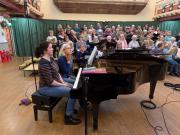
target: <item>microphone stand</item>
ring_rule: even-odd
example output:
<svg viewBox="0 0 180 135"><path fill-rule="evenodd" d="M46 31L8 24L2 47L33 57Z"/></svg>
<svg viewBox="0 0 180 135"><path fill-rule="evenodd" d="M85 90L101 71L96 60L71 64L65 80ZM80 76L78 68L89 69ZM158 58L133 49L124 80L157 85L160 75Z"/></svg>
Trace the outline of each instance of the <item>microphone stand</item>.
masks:
<svg viewBox="0 0 180 135"><path fill-rule="evenodd" d="M24 0L24 16L27 20L28 34L30 36L28 36L30 39L29 45L30 45L31 54L31 58L33 67L33 71L35 84L36 92L37 90L37 82L35 72L36 74L35 69L34 61L33 54L33 50L32 45L31 34L30 30L29 17L28 19L29 15L28 6L27 8L28 4L27 6L28 3L27 0Z"/></svg>

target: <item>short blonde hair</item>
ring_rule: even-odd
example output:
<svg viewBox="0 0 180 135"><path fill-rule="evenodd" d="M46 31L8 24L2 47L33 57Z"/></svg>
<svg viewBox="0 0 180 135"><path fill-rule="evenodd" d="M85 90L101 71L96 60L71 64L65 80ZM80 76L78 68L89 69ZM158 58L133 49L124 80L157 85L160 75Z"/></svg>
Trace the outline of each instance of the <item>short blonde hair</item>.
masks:
<svg viewBox="0 0 180 135"><path fill-rule="evenodd" d="M64 50L70 45L66 43L67 44L63 44L60 49L59 54L59 56L64 56L65 55Z"/></svg>
<svg viewBox="0 0 180 135"><path fill-rule="evenodd" d="M63 44L60 49L59 54L59 56L65 56L64 50L69 47L71 47L72 50L72 47L71 42L69 42L64 44Z"/></svg>

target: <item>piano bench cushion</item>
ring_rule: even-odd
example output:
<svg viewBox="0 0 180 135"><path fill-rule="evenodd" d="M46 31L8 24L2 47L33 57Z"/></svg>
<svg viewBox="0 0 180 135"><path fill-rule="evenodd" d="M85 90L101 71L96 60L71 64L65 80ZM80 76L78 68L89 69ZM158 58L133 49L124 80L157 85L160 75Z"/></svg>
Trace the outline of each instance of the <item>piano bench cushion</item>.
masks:
<svg viewBox="0 0 180 135"><path fill-rule="evenodd" d="M42 95L37 91L33 93L32 96L32 103L33 103L37 105L41 105L44 106L42 105L50 106L56 101L61 99L61 97L52 97L44 95Z"/></svg>
<svg viewBox="0 0 180 135"><path fill-rule="evenodd" d="M38 115L37 117L38 114L37 111L39 110L48 111L49 115L49 122L52 122L52 110L61 99L61 97L49 97L51 96L42 95L37 91L33 93L31 97L32 97L32 103L34 104L33 109L34 107L34 115L36 122L37 120Z"/></svg>

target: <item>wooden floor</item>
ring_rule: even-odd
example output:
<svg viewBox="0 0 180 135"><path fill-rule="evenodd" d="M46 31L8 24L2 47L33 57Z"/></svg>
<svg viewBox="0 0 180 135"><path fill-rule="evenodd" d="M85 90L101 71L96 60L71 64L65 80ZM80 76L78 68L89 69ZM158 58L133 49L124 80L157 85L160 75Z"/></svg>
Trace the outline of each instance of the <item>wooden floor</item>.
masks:
<svg viewBox="0 0 180 135"><path fill-rule="evenodd" d="M32 76L28 76L24 77L22 71L18 70L18 65L22 63L22 59L16 59L9 63L4 64L0 63L0 87L1 91L0 98L0 134L3 135L84 135L84 122L77 126L68 126L64 125L63 121L64 109L64 105L65 99L56 106L53 111L53 122L51 125L48 121L48 117L47 112L39 111L39 120L35 122L32 108L32 104L28 106L19 106L20 101L24 96L26 89L30 87L30 91L28 93L29 97L31 95L30 93L34 91L34 81ZM148 98L149 88L149 84L144 84L138 88L138 89L134 94L125 96L120 95L117 100L111 100L103 102L100 106L99 123L99 127L98 131L93 131L92 126L92 117L88 116L88 134L91 135L153 135L155 134L152 128L148 124L143 113L139 104L140 101ZM179 102L169 104L164 107L164 113L167 124L171 135L180 135L180 102ZM151 111L145 110L150 121L154 126L158 126L158 125L163 127L163 131L157 133L160 135L168 135L164 125L163 118L160 109L156 109ZM167 96L172 90L163 86L163 81L157 84L154 101L158 107L164 103ZM170 76L166 76L166 81L170 81L174 83L180 83L180 78ZM180 100L180 93L176 92L167 99L170 101L176 100ZM84 112L80 111L79 116L83 122L83 113Z"/></svg>

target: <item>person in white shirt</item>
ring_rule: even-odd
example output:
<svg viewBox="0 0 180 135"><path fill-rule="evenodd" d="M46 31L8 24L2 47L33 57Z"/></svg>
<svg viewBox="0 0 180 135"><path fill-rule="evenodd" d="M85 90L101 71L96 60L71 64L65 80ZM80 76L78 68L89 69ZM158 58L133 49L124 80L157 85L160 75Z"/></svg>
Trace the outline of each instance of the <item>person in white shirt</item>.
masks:
<svg viewBox="0 0 180 135"><path fill-rule="evenodd" d="M51 43L53 48L53 57L56 58L58 54L59 49L57 49L57 39L55 35L54 37L54 31L53 30L49 30L49 35L46 40L46 41Z"/></svg>
<svg viewBox="0 0 180 135"><path fill-rule="evenodd" d="M129 48L136 48L140 47L140 46L137 40L137 35L133 35L132 38L132 39L129 44L129 46L128 44Z"/></svg>
<svg viewBox="0 0 180 135"><path fill-rule="evenodd" d="M49 30L49 36L48 36L46 41L50 42L52 44L56 44L57 43L57 39L55 35L54 37L54 31L53 30Z"/></svg>
<svg viewBox="0 0 180 135"><path fill-rule="evenodd" d="M88 31L88 42L91 42L89 43L93 42L93 38L94 34L93 36L93 31L94 30L90 29Z"/></svg>

